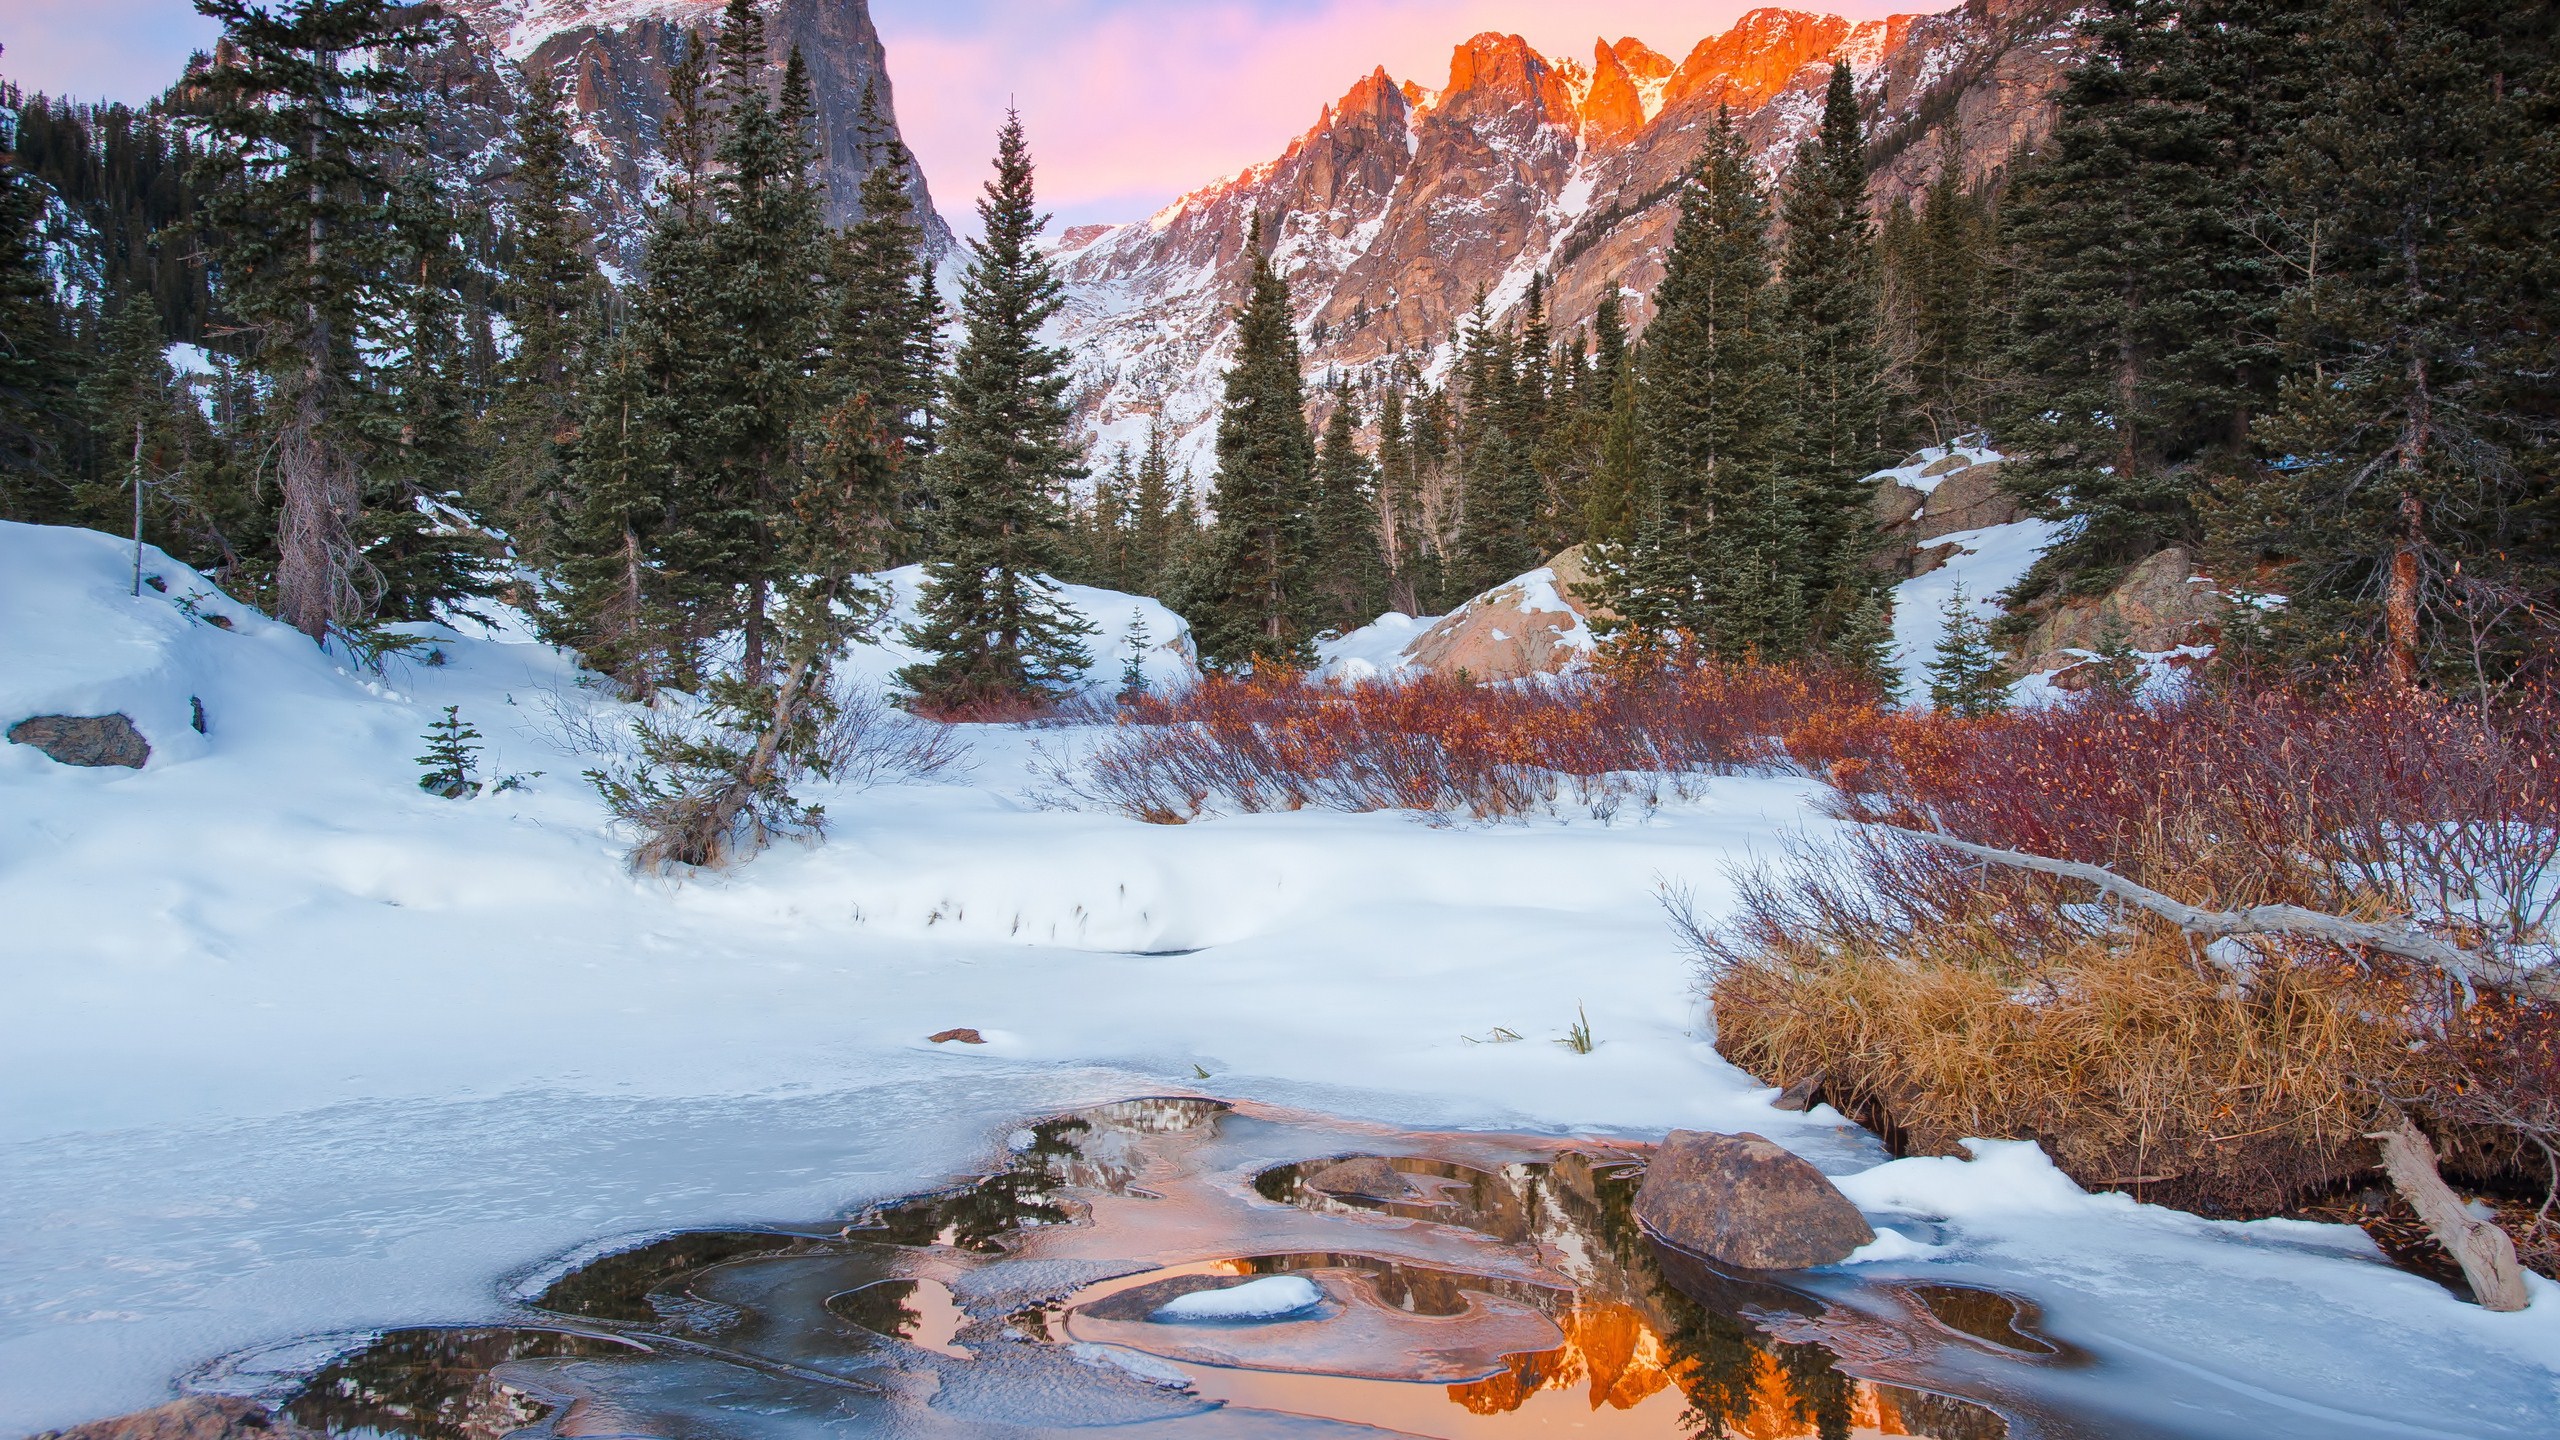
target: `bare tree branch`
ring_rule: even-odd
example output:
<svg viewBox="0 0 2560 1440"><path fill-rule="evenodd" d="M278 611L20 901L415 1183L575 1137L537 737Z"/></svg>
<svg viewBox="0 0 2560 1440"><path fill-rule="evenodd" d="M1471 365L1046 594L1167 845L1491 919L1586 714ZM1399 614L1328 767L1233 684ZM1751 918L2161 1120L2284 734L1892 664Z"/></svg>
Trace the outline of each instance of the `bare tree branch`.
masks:
<svg viewBox="0 0 2560 1440"><path fill-rule="evenodd" d="M2287 934L2364 947L2434 966L2469 989L2477 986L2541 993L2552 988L2544 977L2524 975L2513 965L2497 957L2453 945L2404 921L2364 922L2284 904L2259 905L2240 911L2213 911L2190 906L2099 866L1983 846L1942 834L1884 825L1891 832L1992 863L2078 880L2174 923L2189 934L2212 938L2256 934Z"/></svg>

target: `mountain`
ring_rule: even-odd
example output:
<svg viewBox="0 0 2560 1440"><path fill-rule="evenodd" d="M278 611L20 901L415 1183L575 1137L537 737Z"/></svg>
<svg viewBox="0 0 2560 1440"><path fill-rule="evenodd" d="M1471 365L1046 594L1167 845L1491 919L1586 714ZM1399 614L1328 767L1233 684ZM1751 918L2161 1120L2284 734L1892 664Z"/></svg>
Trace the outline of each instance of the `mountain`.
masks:
<svg viewBox="0 0 2560 1440"><path fill-rule="evenodd" d="M1596 41L1589 59L1548 57L1514 35L1483 33L1455 47L1446 83L1435 90L1377 69L1356 82L1278 158L1187 194L1142 223L1078 227L1062 235L1056 256L1070 289L1061 335L1079 357L1077 398L1089 434L1101 443L1137 442L1158 415L1203 479L1250 223L1258 215L1294 291L1311 372L1375 375L1398 353L1444 367L1453 335L1481 292L1497 317L1521 303L1533 274L1547 276L1558 334L1588 320L1605 290L1617 286L1640 327L1676 213L1673 194L1723 105L1772 177L1815 127L1833 56L1850 61L1870 120L1879 201L1918 192L1954 148L1970 173L1998 165L2045 124L2075 44L2067 7L2052 0L1976 0L1957 11L1864 22L1787 10L1757 9L1675 62L1635 38Z"/></svg>
<svg viewBox="0 0 2560 1440"><path fill-rule="evenodd" d="M668 106L666 84L682 34L716 29L722 0L441 0L465 28L464 39L428 67L440 108L434 125L437 150L469 167L499 164L494 146L532 81L568 81L574 133L593 169L592 206L609 257L627 268L637 257L645 203L663 165L661 133ZM859 187L868 169L856 123L866 90L894 129L895 110L885 51L864 0L773 0L765 15L775 74L796 45L811 73L830 223L852 219ZM919 170L910 191L928 225L927 247L938 257L953 245Z"/></svg>

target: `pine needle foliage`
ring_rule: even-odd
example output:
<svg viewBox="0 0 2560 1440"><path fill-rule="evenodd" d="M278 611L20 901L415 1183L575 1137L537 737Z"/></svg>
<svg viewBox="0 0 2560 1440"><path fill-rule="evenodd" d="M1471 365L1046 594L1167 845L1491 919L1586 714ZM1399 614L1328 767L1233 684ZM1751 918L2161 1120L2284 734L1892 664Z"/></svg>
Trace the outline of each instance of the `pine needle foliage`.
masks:
<svg viewBox="0 0 2560 1440"><path fill-rule="evenodd" d="M918 619L907 640L934 656L899 673L922 707L948 712L1035 703L1075 683L1089 659L1081 639L1091 628L1068 612L1050 575L1062 556L1066 487L1086 473L1069 433L1067 355L1038 338L1061 304L1061 285L1037 238L1047 223L1035 206L1033 163L1019 114L1010 112L999 134L995 172L978 203L983 235L972 242L960 308L966 334L946 383L939 449L927 469L933 486L935 550Z"/></svg>

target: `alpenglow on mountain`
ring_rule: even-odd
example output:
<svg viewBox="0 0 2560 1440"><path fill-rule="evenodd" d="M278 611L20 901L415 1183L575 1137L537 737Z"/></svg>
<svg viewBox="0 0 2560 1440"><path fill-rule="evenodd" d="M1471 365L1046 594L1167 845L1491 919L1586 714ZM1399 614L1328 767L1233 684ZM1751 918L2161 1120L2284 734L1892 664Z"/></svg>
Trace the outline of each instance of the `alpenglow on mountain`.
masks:
<svg viewBox="0 0 2560 1440"><path fill-rule="evenodd" d="M1771 176L1816 125L1833 57L1849 61L1868 114L1877 199L1916 193L1951 155L1971 173L2000 163L2045 124L2074 45L2068 7L2042 0L1976 0L1960 10L1863 22L1781 9L1757 9L1676 60L1635 38L1596 41L1589 58L1544 56L1515 34L1483 33L1456 46L1445 83L1433 89L1378 69L1359 79L1277 158L1188 193L1143 222L1067 230L1056 251L1070 294L1061 334L1079 359L1077 398L1088 434L1101 444L1138 443L1158 416L1202 481L1255 218L1292 290L1311 375L1375 379L1399 355L1433 374L1480 293L1498 320L1523 301L1533 275L1544 275L1557 334L1588 321L1605 289L1619 289L1632 324L1642 326L1676 213L1675 192L1723 106Z"/></svg>

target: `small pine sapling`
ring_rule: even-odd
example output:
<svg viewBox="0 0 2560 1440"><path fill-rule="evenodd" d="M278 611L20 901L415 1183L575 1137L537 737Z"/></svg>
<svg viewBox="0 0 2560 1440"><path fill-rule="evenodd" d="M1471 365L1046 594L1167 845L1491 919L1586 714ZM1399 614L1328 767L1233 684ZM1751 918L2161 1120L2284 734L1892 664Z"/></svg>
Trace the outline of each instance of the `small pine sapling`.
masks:
<svg viewBox="0 0 2560 1440"><path fill-rule="evenodd" d="M1940 711L1964 719L1996 713L2005 707L2005 686L2002 681L2003 657L1991 640L1988 627L1959 584L1942 608L1945 628L1928 669L1931 703Z"/></svg>
<svg viewBox="0 0 2560 1440"><path fill-rule="evenodd" d="M1876 685L1886 703L1897 704L1902 700L1903 680L1894 663L1895 653L1890 610L1874 588L1863 590L1831 644L1832 657L1847 670Z"/></svg>
<svg viewBox="0 0 2560 1440"><path fill-rule="evenodd" d="M2091 689L2118 700L2130 700L2139 696L2144 678L2144 667L2141 655L2133 648L2129 629L2120 615L2111 612L2105 615L2092 653L2095 657Z"/></svg>
<svg viewBox="0 0 2560 1440"><path fill-rule="evenodd" d="M481 738L479 731L459 719L458 706L446 706L441 718L432 723L424 738L428 750L417 762L427 772L418 780L420 789L447 799L466 798L478 788L470 776L479 747L471 743Z"/></svg>
<svg viewBox="0 0 2560 1440"><path fill-rule="evenodd" d="M1122 670L1119 698L1125 702L1141 697L1149 691L1144 662L1146 653L1152 642L1142 611L1133 607L1128 625L1121 638L1126 653Z"/></svg>

